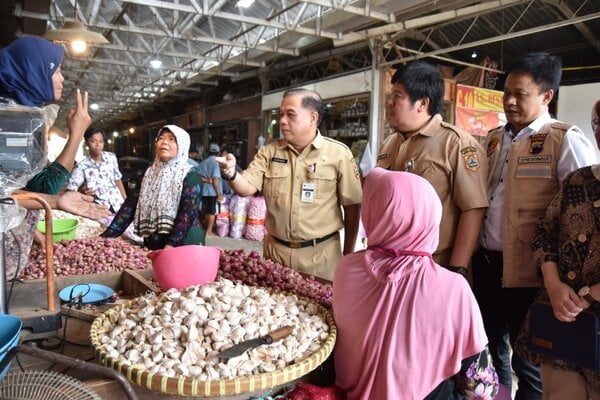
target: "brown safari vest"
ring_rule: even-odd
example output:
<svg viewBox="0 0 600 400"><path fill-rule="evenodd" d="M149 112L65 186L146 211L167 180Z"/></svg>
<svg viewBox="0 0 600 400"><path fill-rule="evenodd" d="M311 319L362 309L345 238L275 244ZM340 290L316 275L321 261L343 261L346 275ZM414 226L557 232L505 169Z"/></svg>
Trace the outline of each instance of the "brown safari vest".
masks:
<svg viewBox="0 0 600 400"><path fill-rule="evenodd" d="M545 125L536 133L525 139L509 143L507 173L505 177L505 193L503 239L503 287L539 287L542 282L542 276L538 273L531 248L531 244L537 222L544 213L546 208L559 190L560 184L557 174L557 166L564 138L571 125L556 121ZM490 168L488 183L490 190L497 185L497 179L491 171L495 171L505 160L500 158L504 129L500 127L490 131L487 142L487 152Z"/></svg>

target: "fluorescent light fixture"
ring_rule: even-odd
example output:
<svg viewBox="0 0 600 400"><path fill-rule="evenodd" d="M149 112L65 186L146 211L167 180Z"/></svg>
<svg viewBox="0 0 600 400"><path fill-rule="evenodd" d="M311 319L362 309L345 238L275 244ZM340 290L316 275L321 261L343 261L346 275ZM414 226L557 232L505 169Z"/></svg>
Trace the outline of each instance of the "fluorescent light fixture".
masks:
<svg viewBox="0 0 600 400"><path fill-rule="evenodd" d="M152 59L150 62L151 67L157 69L161 67L162 65L162 61L158 59Z"/></svg>
<svg viewBox="0 0 600 400"><path fill-rule="evenodd" d="M246 8L250 7L254 2L256 0L238 0L236 4L237 7Z"/></svg>

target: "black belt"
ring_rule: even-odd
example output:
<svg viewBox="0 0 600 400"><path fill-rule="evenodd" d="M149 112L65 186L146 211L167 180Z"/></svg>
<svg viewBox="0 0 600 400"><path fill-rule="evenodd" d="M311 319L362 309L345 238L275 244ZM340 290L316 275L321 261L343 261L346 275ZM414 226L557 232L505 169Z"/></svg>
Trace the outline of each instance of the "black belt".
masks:
<svg viewBox="0 0 600 400"><path fill-rule="evenodd" d="M276 241L286 246L294 249L307 247L311 246L315 246L317 244L329 239L339 232L335 231L323 237L305 241L299 242L292 242L283 240L276 237L272 236Z"/></svg>

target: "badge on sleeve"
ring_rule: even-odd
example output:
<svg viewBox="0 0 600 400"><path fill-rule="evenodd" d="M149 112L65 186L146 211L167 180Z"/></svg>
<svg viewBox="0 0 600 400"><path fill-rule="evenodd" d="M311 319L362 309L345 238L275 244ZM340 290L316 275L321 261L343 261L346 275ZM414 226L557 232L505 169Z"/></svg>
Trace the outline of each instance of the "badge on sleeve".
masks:
<svg viewBox="0 0 600 400"><path fill-rule="evenodd" d="M489 142L487 146L487 152L486 150L487 157L490 157L494 152L496 148L500 141L501 140L497 137L493 137Z"/></svg>
<svg viewBox="0 0 600 400"><path fill-rule="evenodd" d="M528 151L532 154L536 154L540 153L543 149L543 145L546 138L548 134L546 133L537 133L539 134L534 134L530 136L530 151Z"/></svg>
<svg viewBox="0 0 600 400"><path fill-rule="evenodd" d="M466 168L472 171L477 171L480 166L479 157L477 153L477 148L470 146L465 148L461 149L461 153L463 157L465 164Z"/></svg>

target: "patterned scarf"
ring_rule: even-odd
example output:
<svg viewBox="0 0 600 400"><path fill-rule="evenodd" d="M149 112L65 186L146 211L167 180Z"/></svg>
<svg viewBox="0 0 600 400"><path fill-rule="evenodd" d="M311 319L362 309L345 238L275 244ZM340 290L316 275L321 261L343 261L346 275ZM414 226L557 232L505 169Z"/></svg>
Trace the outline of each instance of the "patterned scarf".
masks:
<svg viewBox="0 0 600 400"><path fill-rule="evenodd" d="M61 64L64 51L63 47L46 40L34 37L23 37L16 40L6 47L0 50L0 96L12 99L22 105L40 107L43 103L55 101L52 76Z"/></svg>
<svg viewBox="0 0 600 400"><path fill-rule="evenodd" d="M142 181L135 217L135 233L143 237L147 237L156 232L168 234L172 231L177 213L183 187L183 182L191 167L187 162L190 139L189 134L180 127L173 125L167 125L160 129L159 134L166 130L172 132L176 138L178 148L176 157L166 162L161 161L157 155L153 163L146 172Z"/></svg>

